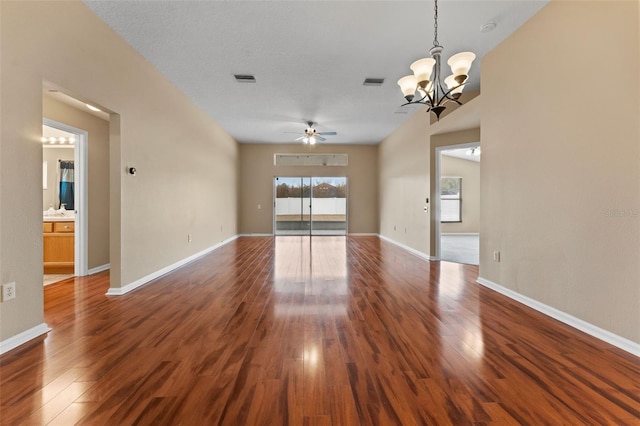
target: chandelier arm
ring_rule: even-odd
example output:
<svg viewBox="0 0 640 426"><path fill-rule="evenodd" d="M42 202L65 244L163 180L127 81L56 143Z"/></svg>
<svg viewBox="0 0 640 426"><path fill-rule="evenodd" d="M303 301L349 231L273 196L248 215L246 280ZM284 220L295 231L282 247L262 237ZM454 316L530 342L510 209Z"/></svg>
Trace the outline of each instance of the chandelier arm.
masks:
<svg viewBox="0 0 640 426"><path fill-rule="evenodd" d="M448 90L443 96L440 100L437 105L442 105L447 102L441 102L446 99L453 101L460 105L462 105L463 104L456 99L449 96L452 92L462 86L466 85L468 83L464 83L460 84ZM445 90L441 88L443 91Z"/></svg>
<svg viewBox="0 0 640 426"><path fill-rule="evenodd" d="M436 106L435 101L436 98L431 96L427 91L425 95L425 96L417 100L413 100L401 105L402 106L404 106L412 104L420 104L425 105Z"/></svg>
<svg viewBox="0 0 640 426"><path fill-rule="evenodd" d="M423 101L419 100L417 101L413 101L402 104L399 106L401 107L409 105L413 105L417 104L424 105L431 105L431 103L427 101Z"/></svg>

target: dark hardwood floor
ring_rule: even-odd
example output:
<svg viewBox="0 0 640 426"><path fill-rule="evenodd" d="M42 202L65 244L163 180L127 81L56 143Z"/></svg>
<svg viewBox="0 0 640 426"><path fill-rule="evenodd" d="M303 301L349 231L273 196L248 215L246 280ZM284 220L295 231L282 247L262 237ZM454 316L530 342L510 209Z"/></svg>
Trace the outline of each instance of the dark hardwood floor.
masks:
<svg viewBox="0 0 640 426"><path fill-rule="evenodd" d="M375 237L315 237L241 238L127 295L107 298L108 273L68 280L45 288L45 320L52 329L46 338L35 340L0 357L0 416L2 424L193 425L442 425L488 424L571 425L592 424L638 425L640 416L640 361L636 357L571 328L476 284L478 267L441 262L427 262Z"/></svg>

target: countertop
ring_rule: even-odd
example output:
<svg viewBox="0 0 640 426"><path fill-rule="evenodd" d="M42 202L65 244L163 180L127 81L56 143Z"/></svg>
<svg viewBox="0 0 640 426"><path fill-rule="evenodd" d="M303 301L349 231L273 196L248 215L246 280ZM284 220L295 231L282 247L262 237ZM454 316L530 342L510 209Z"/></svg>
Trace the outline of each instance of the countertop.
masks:
<svg viewBox="0 0 640 426"><path fill-rule="evenodd" d="M71 222L75 221L75 214L71 213L71 215L59 216L58 215L54 216L43 216L43 222Z"/></svg>

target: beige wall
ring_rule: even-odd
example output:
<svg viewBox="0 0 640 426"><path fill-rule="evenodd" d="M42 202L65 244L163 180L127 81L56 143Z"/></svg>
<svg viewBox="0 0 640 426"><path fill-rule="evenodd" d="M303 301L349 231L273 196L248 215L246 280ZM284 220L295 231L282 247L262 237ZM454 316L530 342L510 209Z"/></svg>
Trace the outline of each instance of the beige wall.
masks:
<svg viewBox="0 0 640 426"><path fill-rule="evenodd" d="M440 173L442 177L462 177L462 212L461 214L462 222L456 223L442 223L440 229L441 233L479 233L480 193L480 163L445 155L441 155Z"/></svg>
<svg viewBox="0 0 640 426"><path fill-rule="evenodd" d="M358 146L318 145L312 147L300 144L265 145L259 144L240 144L240 179L239 230L240 234L273 234L273 177L300 176L315 176L319 177L346 176L348 180L348 233L378 233L377 146L368 145ZM305 154L310 152L316 153L349 154L349 165L345 167L333 166L320 167L290 166L274 166L274 153L300 153ZM256 207L261 204L261 210Z"/></svg>
<svg viewBox="0 0 640 426"><path fill-rule="evenodd" d="M87 237L88 255L88 268L90 269L109 264L109 123L93 115L70 106L47 96L43 96L43 117L89 132L87 147L88 163L87 167L88 179L88 233ZM71 155L70 159L73 159L73 150L66 149L67 153ZM51 148L47 148L42 152L46 155ZM48 208L49 203L45 203L43 207ZM48 193L56 193L51 188Z"/></svg>
<svg viewBox="0 0 640 426"><path fill-rule="evenodd" d="M638 2L575 2L553 1L484 58L482 65L482 167L480 276L636 343L640 340L640 171L639 23ZM492 262L492 250L502 251L502 262Z"/></svg>
<svg viewBox="0 0 640 426"><path fill-rule="evenodd" d="M0 6L0 82L1 86L0 175L0 277L1 283L16 282L17 298L0 304L0 342L43 323L42 258L42 168L42 81L51 82L73 96L114 112L110 124L110 239L111 287L122 287L235 235L237 231L237 186L238 144L80 2L15 2L1 1ZM136 177L124 174L126 166L134 166L139 170ZM187 243L187 233L193 234L193 242ZM34 173L19 173L26 168Z"/></svg>
<svg viewBox="0 0 640 426"><path fill-rule="evenodd" d="M405 123L382 142L379 147L380 225L380 235L423 253L429 254L429 242L430 234L429 225L430 213L425 212L426 199L430 197L430 188L429 163L430 159L429 140L429 115L422 110L418 110Z"/></svg>
<svg viewBox="0 0 640 426"><path fill-rule="evenodd" d="M435 151L437 147L480 141L479 119L479 92L472 91L463 95L462 100L464 107L451 109L439 122L431 123L433 114L426 113L424 108L419 109L379 145L380 235L427 256L436 256L436 216L433 211L437 194L435 188ZM428 197L430 202L426 203Z"/></svg>

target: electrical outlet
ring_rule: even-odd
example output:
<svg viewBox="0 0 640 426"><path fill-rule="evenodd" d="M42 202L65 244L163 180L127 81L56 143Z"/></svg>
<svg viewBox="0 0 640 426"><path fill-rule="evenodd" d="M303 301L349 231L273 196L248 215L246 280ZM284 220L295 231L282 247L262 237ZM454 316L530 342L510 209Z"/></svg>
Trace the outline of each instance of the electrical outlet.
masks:
<svg viewBox="0 0 640 426"><path fill-rule="evenodd" d="M2 302L10 300L15 299L16 295L16 286L15 282L11 282L13 283L9 283L2 285Z"/></svg>
<svg viewBox="0 0 640 426"><path fill-rule="evenodd" d="M493 260L496 262L500 262L501 257L500 252L501 251L494 251L493 254Z"/></svg>
<svg viewBox="0 0 640 426"><path fill-rule="evenodd" d="M192 242L192 238L191 234L188 234L187 239L188 242Z"/></svg>

